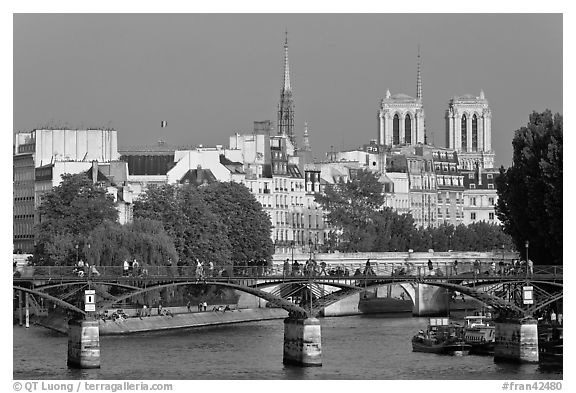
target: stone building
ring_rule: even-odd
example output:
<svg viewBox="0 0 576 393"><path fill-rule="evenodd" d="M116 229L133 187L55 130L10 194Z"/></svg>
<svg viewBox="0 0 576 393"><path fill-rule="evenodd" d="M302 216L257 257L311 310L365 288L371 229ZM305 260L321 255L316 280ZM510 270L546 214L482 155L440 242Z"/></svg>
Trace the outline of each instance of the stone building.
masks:
<svg viewBox="0 0 576 393"><path fill-rule="evenodd" d="M467 225L475 222L482 221L489 223L501 224L496 215L495 209L498 199L496 184L496 180L500 172L496 169L483 169L478 165L474 171L462 171L464 186L464 217L463 224Z"/></svg>
<svg viewBox="0 0 576 393"><path fill-rule="evenodd" d="M129 195L124 201L124 190L119 191L115 186L122 186L124 179L118 176L123 171L118 169L124 164L119 162L119 155L117 149L117 131L108 129L90 129L86 130L70 129L37 129L29 132L19 132L15 134L13 158L13 245L15 251L32 252L34 245L34 227L39 221L37 209L41 202L42 195L61 183L61 175L65 173L73 174L90 171L94 165L114 167L113 171L107 170L115 185L108 190L117 198L120 194L119 210L121 219L130 219L131 204Z"/></svg>

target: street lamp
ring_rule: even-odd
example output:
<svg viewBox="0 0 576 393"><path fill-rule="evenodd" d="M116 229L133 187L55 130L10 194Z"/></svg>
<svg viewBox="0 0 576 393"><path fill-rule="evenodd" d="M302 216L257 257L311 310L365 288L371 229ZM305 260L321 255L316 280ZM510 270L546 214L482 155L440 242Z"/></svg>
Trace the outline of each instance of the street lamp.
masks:
<svg viewBox="0 0 576 393"><path fill-rule="evenodd" d="M291 246L291 251L292 265L294 262L294 249L295 243L293 239L290 244Z"/></svg>
<svg viewBox="0 0 576 393"><path fill-rule="evenodd" d="M77 244L75 245L76 251L76 266L78 266L79 256L79 245Z"/></svg>
<svg viewBox="0 0 576 393"><path fill-rule="evenodd" d="M528 269L529 251L529 240L527 240L525 241L526 253L526 262L525 266L526 272L526 278L528 278Z"/></svg>

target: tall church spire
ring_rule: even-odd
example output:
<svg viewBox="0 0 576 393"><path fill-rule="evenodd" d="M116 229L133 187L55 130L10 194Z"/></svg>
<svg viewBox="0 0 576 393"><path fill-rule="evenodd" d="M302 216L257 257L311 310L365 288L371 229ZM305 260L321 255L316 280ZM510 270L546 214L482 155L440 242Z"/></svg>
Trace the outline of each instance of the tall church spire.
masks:
<svg viewBox="0 0 576 393"><path fill-rule="evenodd" d="M294 105L290 81L288 53L288 34L287 30L285 34L284 53L284 82L281 93L280 100L278 107L278 135L287 135L295 150L297 147L294 132Z"/></svg>
<svg viewBox="0 0 576 393"><path fill-rule="evenodd" d="M285 34L284 53L284 81L283 90L286 91L291 91L290 80L289 66L288 49L288 33L286 30Z"/></svg>
<svg viewBox="0 0 576 393"><path fill-rule="evenodd" d="M418 45L418 56L417 75L417 93L416 98L421 100L422 98L422 89L421 70L421 66L420 49L420 45Z"/></svg>

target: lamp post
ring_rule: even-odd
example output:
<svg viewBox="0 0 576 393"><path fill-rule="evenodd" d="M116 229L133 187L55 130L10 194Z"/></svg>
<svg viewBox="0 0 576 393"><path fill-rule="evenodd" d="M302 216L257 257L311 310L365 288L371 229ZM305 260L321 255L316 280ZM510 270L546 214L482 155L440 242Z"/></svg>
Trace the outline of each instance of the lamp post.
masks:
<svg viewBox="0 0 576 393"><path fill-rule="evenodd" d="M76 266L78 266L79 256L79 245L77 244L75 245L76 251Z"/></svg>
<svg viewBox="0 0 576 393"><path fill-rule="evenodd" d="M526 271L526 280L528 277L528 269L529 251L529 240L527 240L525 241L526 253L526 263L525 267Z"/></svg>
<svg viewBox="0 0 576 393"><path fill-rule="evenodd" d="M294 249L295 243L293 239L290 244L291 246L291 253L292 265L294 262Z"/></svg>

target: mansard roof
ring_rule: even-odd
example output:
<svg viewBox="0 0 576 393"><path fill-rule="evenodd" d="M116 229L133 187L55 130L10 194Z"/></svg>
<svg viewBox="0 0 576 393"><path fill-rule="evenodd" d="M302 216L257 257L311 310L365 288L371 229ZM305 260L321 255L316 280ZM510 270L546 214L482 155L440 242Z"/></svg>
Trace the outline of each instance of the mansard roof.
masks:
<svg viewBox="0 0 576 393"><path fill-rule="evenodd" d="M207 169L197 168L199 169L191 169L186 172L182 177L179 182L181 184L194 184L198 185L212 183L216 182L217 180L211 170Z"/></svg>

